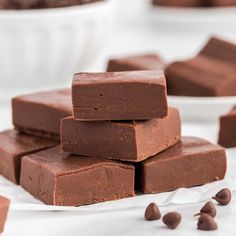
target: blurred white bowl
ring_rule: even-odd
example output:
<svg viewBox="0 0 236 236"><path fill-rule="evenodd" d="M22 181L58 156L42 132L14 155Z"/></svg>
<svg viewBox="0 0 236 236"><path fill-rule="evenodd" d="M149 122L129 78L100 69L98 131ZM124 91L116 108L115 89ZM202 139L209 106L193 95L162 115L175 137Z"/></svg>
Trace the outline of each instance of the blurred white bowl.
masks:
<svg viewBox="0 0 236 236"><path fill-rule="evenodd" d="M170 106L178 108L180 111L182 120L184 121L191 122L201 121L212 122L217 122L220 116L230 111L235 104L236 106L236 96L226 97L191 97L173 96L169 96L169 104Z"/></svg>
<svg viewBox="0 0 236 236"><path fill-rule="evenodd" d="M105 43L106 35L106 30L109 25L114 5L113 0L104 1L78 6L53 9L33 10L0 10L0 88L2 97L3 92L16 90L21 91L30 89L33 90L47 87L64 85L70 79L72 74L81 70L90 62L98 56L98 52Z"/></svg>
<svg viewBox="0 0 236 236"><path fill-rule="evenodd" d="M149 17L150 20L167 32L176 32L180 33L180 31L185 33L196 34L203 33L203 34L226 33L236 33L236 26L235 28L236 20L236 7L226 7L192 8L187 8L169 7L157 6L153 7L149 1L149 6L146 13Z"/></svg>

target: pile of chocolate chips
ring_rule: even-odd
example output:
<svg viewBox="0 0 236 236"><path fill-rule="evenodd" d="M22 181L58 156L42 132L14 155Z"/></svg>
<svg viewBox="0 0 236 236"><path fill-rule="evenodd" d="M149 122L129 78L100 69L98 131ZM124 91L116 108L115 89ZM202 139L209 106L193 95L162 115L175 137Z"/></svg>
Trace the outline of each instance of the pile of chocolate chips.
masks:
<svg viewBox="0 0 236 236"><path fill-rule="evenodd" d="M13 9L19 9L17 10L24 9L35 9L52 8L65 7L69 6L80 5L101 1L105 1L103 0L0 0L0 9L10 10Z"/></svg>
<svg viewBox="0 0 236 236"><path fill-rule="evenodd" d="M217 229L218 227L217 223L215 222L214 217L216 216L217 212L215 205L212 201L208 201L202 208L199 213L198 213L193 216L199 216L197 227L198 230L208 231L212 231ZM165 225L169 228L172 229L176 229L179 225L181 223L182 217L180 213L176 212L170 212L163 216L162 220ZM145 219L149 221L152 220L157 220L161 219L161 213L156 203L150 203L146 209L145 214ZM220 191L213 197L212 198L217 201L219 205L225 206L229 204L231 201L231 192L229 189L225 188Z"/></svg>

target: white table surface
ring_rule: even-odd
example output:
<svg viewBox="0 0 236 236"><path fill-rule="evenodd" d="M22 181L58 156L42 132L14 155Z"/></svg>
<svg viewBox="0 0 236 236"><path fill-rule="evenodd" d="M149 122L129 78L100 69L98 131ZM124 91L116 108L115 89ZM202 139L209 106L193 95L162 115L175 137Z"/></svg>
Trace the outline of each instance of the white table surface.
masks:
<svg viewBox="0 0 236 236"><path fill-rule="evenodd" d="M10 211L4 236L55 236L53 235L62 236L94 235L98 236L115 235L161 235L165 236L172 235L215 235L234 235L236 231L235 219L236 215L236 201L234 200L236 193L233 193L233 201L229 206L223 207L218 207L218 214L216 219L219 226L219 230L212 232L203 232L196 230L196 225L197 221L191 216L198 211L204 203L183 205L177 205L173 204L160 208L163 213L171 211L179 211L183 217L183 222L175 232L164 228L161 221L147 222L143 220L144 207L132 207L113 211L105 210L107 211L85 213L81 211L72 212L26 211ZM177 57L179 58L188 56L194 53L202 44L206 38L206 34L200 34L193 37L186 33L186 35L176 33L173 35L167 30L153 30L143 24L141 17L135 22L127 22L127 24L117 24L110 32L109 40L102 56L92 65L87 68L87 70L101 70L101 66L104 65L104 59L112 55L118 55L142 52L159 52L166 60L171 60ZM187 123L183 125L183 134L204 137L216 143L218 128L216 124L201 123L201 124ZM11 116L10 105L0 103L0 131L11 126ZM236 164L236 158L233 154L235 150L230 150L230 154L228 160L228 173L234 180L236 176L235 168ZM126 8L132 7L129 1L119 0L126 4ZM235 38L235 36L229 33L223 33L227 38Z"/></svg>

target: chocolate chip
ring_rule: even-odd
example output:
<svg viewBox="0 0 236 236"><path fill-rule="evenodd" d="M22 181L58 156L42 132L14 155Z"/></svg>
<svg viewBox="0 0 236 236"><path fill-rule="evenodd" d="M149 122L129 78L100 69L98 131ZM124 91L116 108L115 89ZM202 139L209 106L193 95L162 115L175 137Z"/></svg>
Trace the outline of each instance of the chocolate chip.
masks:
<svg viewBox="0 0 236 236"><path fill-rule="evenodd" d="M180 223L182 218L180 214L177 212L172 212L168 213L164 216L162 220L163 220L163 222L168 228L173 229L177 228L177 227Z"/></svg>
<svg viewBox="0 0 236 236"><path fill-rule="evenodd" d="M208 201L202 208L200 211L201 212L195 215L196 216L204 214L207 214L213 217L215 217L217 212L216 208L213 202L212 201Z"/></svg>
<svg viewBox="0 0 236 236"><path fill-rule="evenodd" d="M197 229L205 231L212 231L217 229L218 228L217 224L214 220L214 218L207 214L204 214L200 216L198 220Z"/></svg>
<svg viewBox="0 0 236 236"><path fill-rule="evenodd" d="M148 220L157 220L161 218L161 214L159 209L156 203L150 203L146 209L145 214L145 219Z"/></svg>
<svg viewBox="0 0 236 236"><path fill-rule="evenodd" d="M213 197L212 198L216 200L219 204L224 206L229 204L231 200L231 191L227 188L225 188L220 191Z"/></svg>

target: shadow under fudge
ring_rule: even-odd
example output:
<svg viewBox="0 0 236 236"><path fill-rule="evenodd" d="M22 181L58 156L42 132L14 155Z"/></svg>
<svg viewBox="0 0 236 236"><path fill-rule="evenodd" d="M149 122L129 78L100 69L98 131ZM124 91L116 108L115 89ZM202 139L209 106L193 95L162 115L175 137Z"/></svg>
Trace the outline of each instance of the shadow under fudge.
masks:
<svg viewBox="0 0 236 236"><path fill-rule="evenodd" d="M236 95L236 70L235 66L236 60L236 45L213 37L208 42L198 55L192 59L184 61L174 62L165 68L165 74L167 81L168 95L186 96L202 96L206 97L215 96L227 96Z"/></svg>
<svg viewBox="0 0 236 236"><path fill-rule="evenodd" d="M13 123L16 129L24 133L45 138L60 140L60 122L62 118L72 115L71 93L70 89L61 89L59 90L55 90L35 93L19 96L12 99Z"/></svg>

